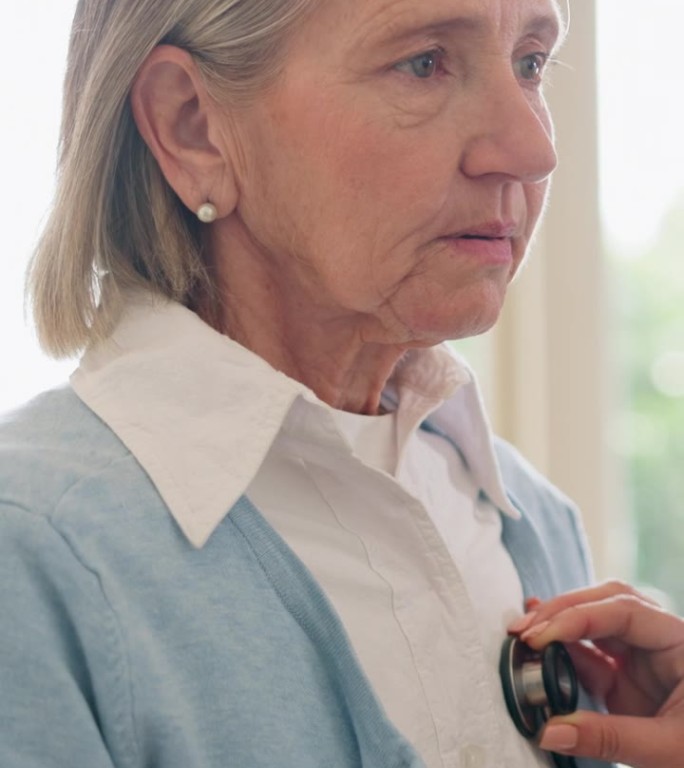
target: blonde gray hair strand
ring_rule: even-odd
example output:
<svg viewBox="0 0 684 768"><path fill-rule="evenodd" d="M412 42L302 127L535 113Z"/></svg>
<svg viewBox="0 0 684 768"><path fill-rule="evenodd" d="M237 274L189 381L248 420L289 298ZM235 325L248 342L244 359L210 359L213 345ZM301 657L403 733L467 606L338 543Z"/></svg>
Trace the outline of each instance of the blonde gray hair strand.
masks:
<svg viewBox="0 0 684 768"><path fill-rule="evenodd" d="M39 339L46 352L57 357L75 354L94 341L106 338L121 313L123 291L138 284L189 306L216 300L197 219L176 197L137 130L129 103L129 94L137 72L149 53L160 43L181 46L193 56L212 96L239 104L253 97L277 76L288 31L316 0L79 0L73 23L65 82L57 184L53 207L29 267L27 287Z"/></svg>

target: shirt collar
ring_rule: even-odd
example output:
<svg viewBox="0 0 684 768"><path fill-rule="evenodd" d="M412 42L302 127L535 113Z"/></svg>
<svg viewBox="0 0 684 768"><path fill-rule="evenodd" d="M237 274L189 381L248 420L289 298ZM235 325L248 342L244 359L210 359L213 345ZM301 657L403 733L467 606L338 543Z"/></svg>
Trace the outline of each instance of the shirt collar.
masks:
<svg viewBox="0 0 684 768"><path fill-rule="evenodd" d="M277 371L257 355L210 328L191 311L178 304L141 292L130 295L124 314L110 338L88 349L70 380L74 391L120 438L148 474L184 534L195 547L202 547L253 479L297 397L325 407L309 388ZM457 444L476 479L495 504L506 513L517 516L504 492L491 441L491 437L473 375L462 361L440 348L410 351L393 376L394 391L400 395L403 387L434 401L434 424Z"/></svg>
<svg viewBox="0 0 684 768"><path fill-rule="evenodd" d="M451 357L464 379L463 383L454 389L450 396L443 401L427 420L430 425L443 434L457 446L471 472L476 483L498 509L513 519L519 519L521 515L518 509L511 501L506 491L495 451L492 431L488 417L474 372L463 358L447 345L443 345L440 349L445 356Z"/></svg>
<svg viewBox="0 0 684 768"><path fill-rule="evenodd" d="M467 362L447 343L432 348L412 350L399 363L387 389L386 396L394 403L407 397L408 393L419 396L427 403L432 402L432 407L426 407L424 412L427 425L448 439L459 450L477 485L500 511L514 519L520 519L520 512L512 503L507 494L494 448L492 431L475 374Z"/></svg>
<svg viewBox="0 0 684 768"><path fill-rule="evenodd" d="M76 393L117 435L145 469L185 535L197 547L201 548L255 475L295 398L308 389L277 371L260 358L214 330L183 306L143 294L136 294L130 300L118 326L108 340L88 350L70 381Z"/></svg>

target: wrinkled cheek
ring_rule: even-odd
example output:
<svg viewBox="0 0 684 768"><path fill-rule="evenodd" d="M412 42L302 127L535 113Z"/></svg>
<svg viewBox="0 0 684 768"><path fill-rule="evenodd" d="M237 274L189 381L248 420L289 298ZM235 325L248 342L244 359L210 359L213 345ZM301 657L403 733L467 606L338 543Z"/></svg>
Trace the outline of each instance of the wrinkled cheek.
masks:
<svg viewBox="0 0 684 768"><path fill-rule="evenodd" d="M548 198L549 186L549 179L533 185L529 185L526 189L527 219L526 234L530 240L539 223L545 210Z"/></svg>
<svg viewBox="0 0 684 768"><path fill-rule="evenodd" d="M521 246L520 251L514 254L514 259L507 277L507 283L511 283L519 272L522 265L526 260L529 250L529 243L527 240L524 245Z"/></svg>

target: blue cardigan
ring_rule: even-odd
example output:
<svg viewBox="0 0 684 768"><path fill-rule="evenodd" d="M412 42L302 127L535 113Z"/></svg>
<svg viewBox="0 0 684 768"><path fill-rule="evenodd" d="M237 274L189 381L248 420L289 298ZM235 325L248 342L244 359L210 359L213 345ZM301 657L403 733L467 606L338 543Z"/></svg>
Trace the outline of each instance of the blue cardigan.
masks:
<svg viewBox="0 0 684 768"><path fill-rule="evenodd" d="M248 500L241 498L202 550L194 549L177 528L146 473L114 434L67 388L44 395L0 423L0 760L1 768L331 768L420 768L421 759L385 716L356 659L339 620L312 576ZM545 597L586 584L591 576L585 546L574 508L506 444L497 444L506 487L523 517L518 522L503 515L504 541L518 569L526 595ZM585 760L579 765L594 768L604 764Z"/></svg>

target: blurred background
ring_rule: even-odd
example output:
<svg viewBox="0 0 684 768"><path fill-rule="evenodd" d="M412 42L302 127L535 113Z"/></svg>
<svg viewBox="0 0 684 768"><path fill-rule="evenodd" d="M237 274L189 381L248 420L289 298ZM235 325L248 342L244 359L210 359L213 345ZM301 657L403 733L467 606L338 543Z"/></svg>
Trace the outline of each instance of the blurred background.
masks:
<svg viewBox="0 0 684 768"><path fill-rule="evenodd" d="M679 612L684 612L684 104L682 97L681 31L684 27L684 4L679 0L650 0L646 7L636 0L570 0L571 32L551 77L548 95L555 117L560 161L548 216L524 272L513 287L501 323L484 337L457 343L478 371L495 427L581 506L600 579L617 575L651 590ZM13 3L5 9L2 79L5 119L0 122L0 151L4 182L0 187L0 224L4 243L0 265L0 411L11 409L43 389L65 381L76 362L47 360L39 351L23 308L23 275L51 198L67 35L76 0L35 0L31 3Z"/></svg>

